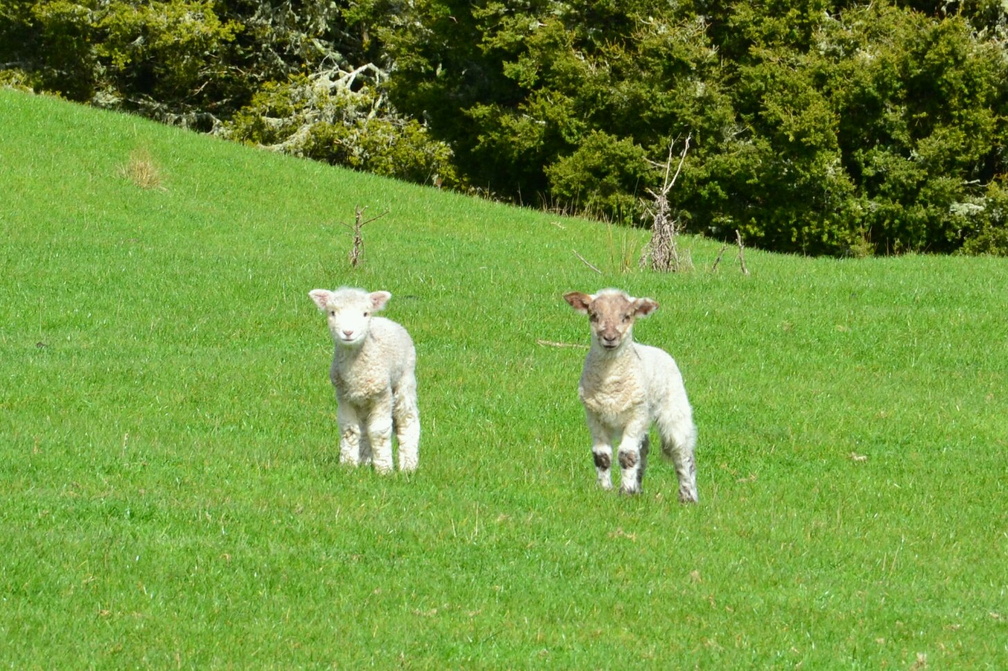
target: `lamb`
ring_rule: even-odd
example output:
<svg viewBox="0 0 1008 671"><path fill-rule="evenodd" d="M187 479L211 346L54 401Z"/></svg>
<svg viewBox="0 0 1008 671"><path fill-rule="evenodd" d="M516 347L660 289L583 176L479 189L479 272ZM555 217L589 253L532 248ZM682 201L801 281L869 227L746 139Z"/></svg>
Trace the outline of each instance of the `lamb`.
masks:
<svg viewBox="0 0 1008 671"><path fill-rule="evenodd" d="M579 389L593 443L592 448L599 486L611 490L610 470L613 444L619 442L618 459L621 470L621 494L636 494L641 492L649 448L649 431L652 424L657 424L663 454L672 460L678 477L680 502L689 503L698 501L694 453L697 432L681 374L673 358L661 349L633 342L632 330L635 318L648 316L658 308L658 303L649 298L634 298L619 289L605 289L592 296L577 291L565 294L564 299L578 312L588 315L591 328L591 345L585 361Z"/></svg>
<svg viewBox="0 0 1008 671"><path fill-rule="evenodd" d="M392 433L394 428L398 444L398 462L400 471L411 472L418 467L420 428L415 371L416 359L415 347L406 329L396 322L372 314L384 308L391 296L387 291L368 292L345 287L335 291L315 289L308 294L325 315L336 346L330 374L338 405L337 418L340 434L340 463L373 465L377 472L385 474L393 471Z"/></svg>

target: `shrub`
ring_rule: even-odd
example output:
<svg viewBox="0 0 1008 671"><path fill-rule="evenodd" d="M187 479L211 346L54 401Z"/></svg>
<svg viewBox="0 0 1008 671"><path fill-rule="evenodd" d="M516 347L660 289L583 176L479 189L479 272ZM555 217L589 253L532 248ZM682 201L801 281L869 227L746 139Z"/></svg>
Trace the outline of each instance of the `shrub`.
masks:
<svg viewBox="0 0 1008 671"><path fill-rule="evenodd" d="M638 219L642 211L640 197L645 196L644 188L656 181L657 170L648 160L645 150L627 138L619 138L600 131L593 131L570 155L561 157L545 169L553 194L560 204L618 223L630 224Z"/></svg>
<svg viewBox="0 0 1008 671"><path fill-rule="evenodd" d="M285 83L267 83L225 128L224 134L233 139L278 150L312 159L418 183L452 186L458 185L450 147L432 138L425 127L415 120L405 119L383 106L384 100L373 83L356 88L357 76L336 70L313 77L302 75L295 76ZM383 74L375 69L371 75L379 77Z"/></svg>
<svg viewBox="0 0 1008 671"><path fill-rule="evenodd" d="M996 182L989 185L987 192L983 197L973 202L953 204L952 213L963 221L964 241L961 251L966 254L979 255L1008 256L1008 190L1002 182Z"/></svg>

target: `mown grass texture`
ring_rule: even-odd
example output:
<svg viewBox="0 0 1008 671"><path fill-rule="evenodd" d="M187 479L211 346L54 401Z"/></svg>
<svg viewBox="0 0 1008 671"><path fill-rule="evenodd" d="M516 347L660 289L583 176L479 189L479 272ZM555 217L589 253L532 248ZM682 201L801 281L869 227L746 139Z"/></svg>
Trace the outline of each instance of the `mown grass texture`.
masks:
<svg viewBox="0 0 1008 671"><path fill-rule="evenodd" d="M647 235L461 197L292 159L53 100L0 90L0 216L3 299L0 303L0 663L16 668L98 667L565 668L1000 668L1008 659L1008 519L1005 482L1008 265L997 259L910 257L843 261L779 256L746 249L749 276L739 272L730 251L711 273L720 244L687 237L696 270L673 276L624 269ZM657 298L661 309L635 326L636 339L668 348L683 369L699 428L699 506L680 506L672 466L654 460L639 497L623 498L597 490L577 387L588 324L561 300L563 291L605 286ZM335 405L327 376L332 341L306 291L346 284L393 292L386 315L407 326L417 343L422 426L421 467L415 475L386 477L338 465ZM364 228L364 261L351 270L349 225L359 204L381 218ZM133 178L136 160L153 182ZM597 275L572 250L603 270Z"/></svg>

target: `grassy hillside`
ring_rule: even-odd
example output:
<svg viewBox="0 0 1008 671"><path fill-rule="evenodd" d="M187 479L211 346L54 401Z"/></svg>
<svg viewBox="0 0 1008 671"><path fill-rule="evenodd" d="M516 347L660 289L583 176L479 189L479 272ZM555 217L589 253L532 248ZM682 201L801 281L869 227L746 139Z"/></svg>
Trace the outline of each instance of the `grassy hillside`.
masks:
<svg viewBox="0 0 1008 671"><path fill-rule="evenodd" d="M459 197L287 158L53 100L0 90L0 282L0 663L16 668L132 667L537 668L1001 668L1008 660L1008 518L1006 510L1008 264L1004 260L916 257L836 262L745 252L751 275L740 274L730 251L711 273L720 245L689 238L696 271L678 276L621 270L625 258L636 260L643 234ZM680 506L673 467L655 460L638 498L598 491L576 385L585 349L587 322L561 300L563 291L611 286L658 299L662 308L635 328L637 339L668 348L683 369L699 427L699 506ZM420 472L386 478L338 465L335 404L327 376L332 340L306 292L346 284L393 292L387 315L408 327L418 346L422 431ZM364 228L365 262L354 270L347 261L354 207L382 217ZM572 249L605 271L597 275Z"/></svg>

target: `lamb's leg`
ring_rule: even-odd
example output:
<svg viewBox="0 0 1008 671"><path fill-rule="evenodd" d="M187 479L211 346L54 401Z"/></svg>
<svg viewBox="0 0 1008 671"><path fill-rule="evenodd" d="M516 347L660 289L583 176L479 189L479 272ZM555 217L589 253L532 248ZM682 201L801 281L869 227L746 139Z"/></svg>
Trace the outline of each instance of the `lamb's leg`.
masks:
<svg viewBox="0 0 1008 671"><path fill-rule="evenodd" d="M368 434L372 448L372 455L374 468L378 473L385 474L393 472L392 444L391 442L392 426L390 419L369 425Z"/></svg>
<svg viewBox="0 0 1008 671"><path fill-rule="evenodd" d="M393 420L398 442L398 461L400 470L404 472L413 472L418 466L420 430L419 414L417 406L415 379L410 383L404 384L397 392L393 409Z"/></svg>
<svg viewBox="0 0 1008 671"><path fill-rule="evenodd" d="M393 469L392 443L391 439L393 422L391 413L392 409L391 391L388 397L374 404L370 412L367 424L367 432L372 452L373 465L376 471L383 474L391 473Z"/></svg>
<svg viewBox="0 0 1008 671"><path fill-rule="evenodd" d="M621 469L621 494L638 494L641 490L649 442L647 431L648 427L646 423L635 422L624 430L618 453L618 459Z"/></svg>
<svg viewBox="0 0 1008 671"><path fill-rule="evenodd" d="M645 434L640 446L640 465L637 476L638 490L642 490L642 484L644 477L647 464L647 458L649 453L650 443L649 435Z"/></svg>
<svg viewBox="0 0 1008 671"><path fill-rule="evenodd" d="M587 422L592 436L593 444L592 448L593 458L597 473L597 481L600 487L605 490L612 490L612 485L610 472L612 461L612 450L610 433L592 414L587 413Z"/></svg>
<svg viewBox="0 0 1008 671"><path fill-rule="evenodd" d="M667 438L663 438L663 450L671 459L675 468L679 484L679 500L684 503L694 503L698 501L696 478L695 447L697 438L695 425L690 422L687 426Z"/></svg>
<svg viewBox="0 0 1008 671"><path fill-rule="evenodd" d="M643 475L641 465L640 442L637 440L629 441L623 440L618 451L618 458L621 469L621 481L620 494L640 494Z"/></svg>
<svg viewBox="0 0 1008 671"><path fill-rule="evenodd" d="M362 437L359 416L349 403L342 401L338 401L337 420L340 433L340 463L349 464L356 466L360 464Z"/></svg>
<svg viewBox="0 0 1008 671"><path fill-rule="evenodd" d="M698 501L698 496L696 482L696 469L694 453L692 449L674 452L673 461L679 482L679 500L684 503L694 503Z"/></svg>
<svg viewBox="0 0 1008 671"><path fill-rule="evenodd" d="M592 450L593 458L597 473L597 482L602 489L608 490L612 489L612 484L610 471L612 460L612 447L607 444L594 444Z"/></svg>
<svg viewBox="0 0 1008 671"><path fill-rule="evenodd" d="M360 442L359 453L360 465L365 466L371 465L372 461L372 452L370 443L370 439L367 432L362 432Z"/></svg>

